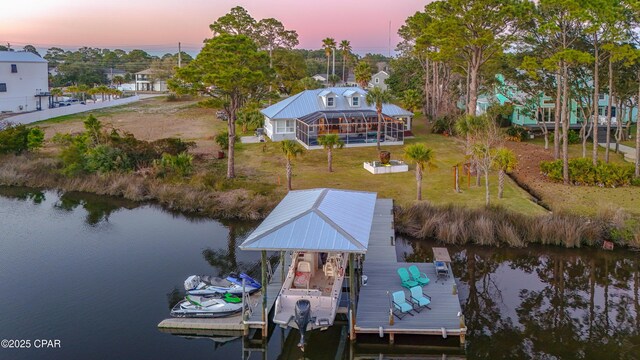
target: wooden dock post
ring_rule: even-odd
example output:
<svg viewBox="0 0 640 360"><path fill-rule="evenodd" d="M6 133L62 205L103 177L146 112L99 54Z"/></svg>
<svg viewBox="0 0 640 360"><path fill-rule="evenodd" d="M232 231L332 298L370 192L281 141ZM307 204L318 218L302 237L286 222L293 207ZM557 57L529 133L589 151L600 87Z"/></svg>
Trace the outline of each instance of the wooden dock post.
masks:
<svg viewBox="0 0 640 360"><path fill-rule="evenodd" d="M281 281L284 285L285 277L285 268L284 263L285 265L285 251L281 251L280 254L281 273Z"/></svg>
<svg viewBox="0 0 640 360"><path fill-rule="evenodd" d="M349 335L351 341L355 341L356 337L355 330L355 318L356 314L355 303L356 303L355 298L355 271L354 254L349 252L349 294L350 294L349 298L350 302L349 311Z"/></svg>
<svg viewBox="0 0 640 360"><path fill-rule="evenodd" d="M262 284L261 282L262 288L262 322L263 320L262 329L262 336L265 337L267 336L268 325L266 309L267 305L267 289L268 285L267 274L267 255L265 250L262 250L261 253L262 266L261 267L262 272L261 276Z"/></svg>

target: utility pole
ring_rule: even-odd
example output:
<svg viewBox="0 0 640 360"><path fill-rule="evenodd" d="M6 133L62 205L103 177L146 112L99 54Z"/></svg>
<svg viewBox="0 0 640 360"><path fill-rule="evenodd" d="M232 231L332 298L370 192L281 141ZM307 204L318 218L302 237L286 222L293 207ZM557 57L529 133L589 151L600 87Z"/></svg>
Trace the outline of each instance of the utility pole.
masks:
<svg viewBox="0 0 640 360"><path fill-rule="evenodd" d="M181 44L179 41L178 46L178 67L181 68Z"/></svg>
<svg viewBox="0 0 640 360"><path fill-rule="evenodd" d="M389 21L389 25L388 40L388 57L391 57L391 21Z"/></svg>

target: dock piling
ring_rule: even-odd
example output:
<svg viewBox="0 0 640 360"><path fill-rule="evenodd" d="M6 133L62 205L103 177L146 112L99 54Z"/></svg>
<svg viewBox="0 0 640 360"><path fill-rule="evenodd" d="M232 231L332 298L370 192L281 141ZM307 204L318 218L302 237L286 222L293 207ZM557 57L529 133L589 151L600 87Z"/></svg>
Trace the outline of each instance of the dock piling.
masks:
<svg viewBox="0 0 640 360"><path fill-rule="evenodd" d="M266 310L267 306L267 289L268 285L267 276L267 255L265 250L262 250L261 253L262 267L261 265L262 271L262 284L261 282L262 288L262 322L263 320L262 329L262 336L265 337L267 336L268 327L267 314Z"/></svg>

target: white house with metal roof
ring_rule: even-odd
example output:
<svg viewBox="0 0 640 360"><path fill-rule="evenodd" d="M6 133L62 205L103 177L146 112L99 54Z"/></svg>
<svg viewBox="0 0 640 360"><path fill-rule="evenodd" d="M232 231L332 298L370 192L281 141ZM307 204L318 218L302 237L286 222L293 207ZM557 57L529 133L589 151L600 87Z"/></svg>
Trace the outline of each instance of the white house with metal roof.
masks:
<svg viewBox="0 0 640 360"><path fill-rule="evenodd" d="M308 149L318 148L318 137L328 134L338 134L348 147L359 146L371 146L376 144L378 122L375 104L368 105L365 100L367 91L357 87L330 87L320 89L306 90L281 101L262 110L265 117L265 131L271 140L278 141L286 139L297 140ZM412 113L394 104L383 104L382 112L381 141L382 145L393 145L404 144L404 132L411 129Z"/></svg>
<svg viewBox="0 0 640 360"><path fill-rule="evenodd" d="M48 70L47 61L37 55L30 52L22 51L0 51L0 112L21 112L38 110L42 108L43 97L45 102L44 107L48 107L47 101L49 101Z"/></svg>

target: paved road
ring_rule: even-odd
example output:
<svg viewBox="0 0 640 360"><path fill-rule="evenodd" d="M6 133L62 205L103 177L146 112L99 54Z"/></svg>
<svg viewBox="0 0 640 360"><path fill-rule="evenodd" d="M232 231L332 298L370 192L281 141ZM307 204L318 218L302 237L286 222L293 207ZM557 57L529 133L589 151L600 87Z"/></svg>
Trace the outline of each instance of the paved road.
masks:
<svg viewBox="0 0 640 360"><path fill-rule="evenodd" d="M5 120L15 124L28 124L53 118L68 115L91 111L104 108L128 104L144 99L163 95L149 94L145 94L125 98L102 102L93 103L89 103L85 105L77 104L69 106L50 109L45 109L41 111L37 111L18 115L6 118Z"/></svg>

